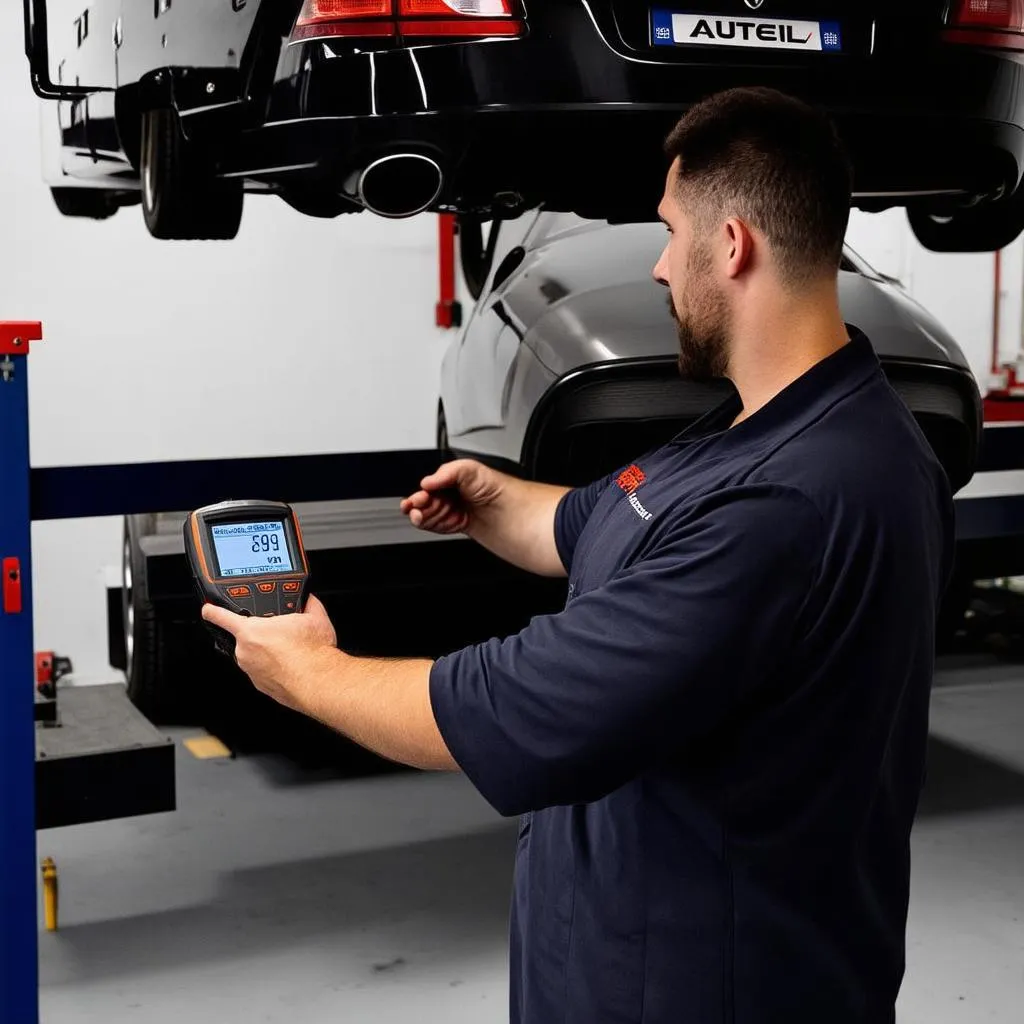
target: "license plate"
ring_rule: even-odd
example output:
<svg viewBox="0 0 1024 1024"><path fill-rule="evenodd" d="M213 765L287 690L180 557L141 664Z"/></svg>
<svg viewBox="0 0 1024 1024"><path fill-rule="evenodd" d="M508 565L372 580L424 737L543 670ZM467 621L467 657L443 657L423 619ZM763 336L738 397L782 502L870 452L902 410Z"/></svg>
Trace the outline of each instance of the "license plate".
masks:
<svg viewBox="0 0 1024 1024"><path fill-rule="evenodd" d="M652 10L652 42L656 45L672 46L689 45L717 46L815 52L842 52L842 35L840 22L775 18L732 16Z"/></svg>

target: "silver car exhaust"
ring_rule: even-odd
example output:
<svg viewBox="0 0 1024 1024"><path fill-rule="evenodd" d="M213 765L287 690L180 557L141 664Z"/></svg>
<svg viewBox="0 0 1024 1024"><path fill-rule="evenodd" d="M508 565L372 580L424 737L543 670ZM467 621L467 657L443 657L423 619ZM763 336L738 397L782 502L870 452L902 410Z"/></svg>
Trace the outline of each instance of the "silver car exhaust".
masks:
<svg viewBox="0 0 1024 1024"><path fill-rule="evenodd" d="M344 184L344 194L358 202L368 210L382 217L394 219L411 217L426 210L437 200L444 182L443 172L436 160L422 154L403 152L380 157L362 169L353 171Z"/></svg>

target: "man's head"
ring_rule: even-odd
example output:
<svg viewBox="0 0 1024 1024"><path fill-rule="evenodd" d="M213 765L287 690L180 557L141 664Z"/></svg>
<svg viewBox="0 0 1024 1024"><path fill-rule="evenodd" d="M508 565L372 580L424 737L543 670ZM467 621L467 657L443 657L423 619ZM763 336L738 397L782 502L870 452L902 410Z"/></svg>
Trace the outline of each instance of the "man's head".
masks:
<svg viewBox="0 0 1024 1024"><path fill-rule="evenodd" d="M749 316L751 301L773 289L794 295L817 290L826 282L835 285L850 208L851 170L842 146L828 119L800 101L766 88L743 88L715 94L689 110L667 138L665 149L672 162L659 212L670 233L666 247L653 272L656 279L670 289L670 306L679 331L681 373L697 379L727 375L736 313L741 304Z"/></svg>

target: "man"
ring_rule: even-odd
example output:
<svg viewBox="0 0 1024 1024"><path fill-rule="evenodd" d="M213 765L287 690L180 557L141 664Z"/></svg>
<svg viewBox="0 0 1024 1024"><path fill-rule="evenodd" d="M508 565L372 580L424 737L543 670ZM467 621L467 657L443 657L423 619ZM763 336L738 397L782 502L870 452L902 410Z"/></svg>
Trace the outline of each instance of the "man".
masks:
<svg viewBox="0 0 1024 1024"><path fill-rule="evenodd" d="M855 1024L891 1023L903 971L911 825L922 780L936 608L950 563L952 511L947 482L911 416L888 385L867 339L846 329L837 302L837 274L849 210L850 171L830 124L806 106L769 90L736 90L715 96L690 110L667 140L671 166L659 212L670 236L654 274L669 290L684 375L730 377L737 395L655 453L591 486L571 491L512 479L468 460L446 464L401 505L417 528L464 532L509 561L540 574L569 576L569 601L560 614L535 618L519 635L469 648L435 662L354 659L340 652L321 604L290 620L239 619L211 607L205 617L236 634L238 661L261 689L390 758L428 769L462 769L500 813L521 815L512 921L511 1018L529 1024Z"/></svg>

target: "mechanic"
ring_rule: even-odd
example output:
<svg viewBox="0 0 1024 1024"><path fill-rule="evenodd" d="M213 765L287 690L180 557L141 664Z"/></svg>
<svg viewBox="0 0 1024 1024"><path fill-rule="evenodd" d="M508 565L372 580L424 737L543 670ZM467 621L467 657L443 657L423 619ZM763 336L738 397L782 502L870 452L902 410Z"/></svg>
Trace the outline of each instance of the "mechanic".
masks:
<svg viewBox="0 0 1024 1024"><path fill-rule="evenodd" d="M237 636L237 661L262 691L391 759L427 769L461 770L502 815L521 814L511 926L511 1018L525 1024L871 1024L891 1021L903 971L909 880L909 836L923 777L936 610L952 560L952 503L946 478L913 419L888 384L868 340L841 319L836 280L850 207L851 172L833 126L809 106L767 89L719 93L689 110L666 142L671 165L659 211L669 238L653 275L668 288L685 376L731 378L737 394L663 447L591 486L573 490L518 480L465 459L444 465L401 505L415 527L445 533L461 531L512 563L540 574L569 577L568 601L561 613L534 618L521 633L431 661L353 658L339 651L324 607L314 600L305 615L259 620L208 607L205 616ZM597 139L579 173L600 173Z"/></svg>

